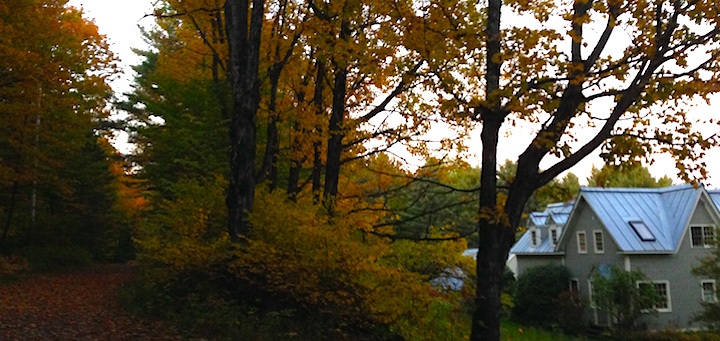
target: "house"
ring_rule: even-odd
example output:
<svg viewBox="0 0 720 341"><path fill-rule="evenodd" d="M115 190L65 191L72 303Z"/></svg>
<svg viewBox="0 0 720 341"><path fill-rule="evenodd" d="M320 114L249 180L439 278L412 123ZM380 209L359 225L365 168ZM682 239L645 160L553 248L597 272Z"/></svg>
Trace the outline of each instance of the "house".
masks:
<svg viewBox="0 0 720 341"><path fill-rule="evenodd" d="M693 316L702 310L701 301L716 301L717 284L713 280L695 277L690 270L699 264L699 259L710 255L717 226L720 226L720 191L707 190L702 186L697 189L689 185L655 189L625 188L582 188L575 202L549 205L545 211L531 214L528 219L527 230L510 251L520 275L528 268L549 263L566 265L573 275L569 288L576 291L590 304L586 316L590 323L598 325L610 325L611 321L607 313L592 308L592 272L614 266L627 270L640 270L649 278L649 282L637 285L653 284L664 301L657 308L657 314L646 314L639 321L652 330L671 327L687 329L701 328L698 322L693 322Z"/></svg>

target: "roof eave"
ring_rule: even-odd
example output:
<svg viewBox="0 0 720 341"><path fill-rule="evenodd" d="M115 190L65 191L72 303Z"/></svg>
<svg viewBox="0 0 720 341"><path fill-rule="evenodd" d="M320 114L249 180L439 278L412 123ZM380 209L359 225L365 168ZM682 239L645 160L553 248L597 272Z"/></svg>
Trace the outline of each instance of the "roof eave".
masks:
<svg viewBox="0 0 720 341"><path fill-rule="evenodd" d="M566 254L563 252L519 252L521 253L515 252L517 253L512 253L518 256L563 256Z"/></svg>

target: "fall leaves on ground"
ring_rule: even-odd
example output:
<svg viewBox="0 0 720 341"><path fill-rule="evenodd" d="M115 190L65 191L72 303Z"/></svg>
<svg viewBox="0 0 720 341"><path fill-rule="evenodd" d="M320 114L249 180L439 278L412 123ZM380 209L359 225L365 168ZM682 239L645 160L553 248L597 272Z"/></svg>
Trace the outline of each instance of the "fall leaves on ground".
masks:
<svg viewBox="0 0 720 341"><path fill-rule="evenodd" d="M52 340L73 340L84 341L97 340L120 341L147 340L162 341L186 340L172 327L158 322L131 316L117 304L117 290L132 279L134 272L132 268L123 265L96 266L89 269L60 274L35 275L9 284L0 284L0 339L9 341Z"/></svg>

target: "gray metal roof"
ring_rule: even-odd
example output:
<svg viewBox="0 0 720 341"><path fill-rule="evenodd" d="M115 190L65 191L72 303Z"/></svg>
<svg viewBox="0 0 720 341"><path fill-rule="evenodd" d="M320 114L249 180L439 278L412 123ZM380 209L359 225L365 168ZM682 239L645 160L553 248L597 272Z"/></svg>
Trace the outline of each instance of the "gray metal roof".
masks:
<svg viewBox="0 0 720 341"><path fill-rule="evenodd" d="M555 224L562 227L566 222L575 202L571 201L567 203L557 203L549 204L543 212L533 212L529 214L528 222L527 226L545 227L549 224ZM510 253L520 254L531 253L536 254L555 253L555 247L551 245L549 238L543 238L540 245L536 247L531 247L530 237L530 233L525 233L510 250Z"/></svg>
<svg viewBox="0 0 720 341"><path fill-rule="evenodd" d="M530 233L524 233L521 237L511 249L509 253L520 254L525 254L529 253L536 254L543 254L545 253L550 254L555 253L554 246L551 246L549 238L544 238L539 246L535 248L531 247L530 240Z"/></svg>
<svg viewBox="0 0 720 341"><path fill-rule="evenodd" d="M581 188L577 202L585 201L596 214L622 252L674 252L678 246L696 203L704 188L695 189L692 185L683 185L656 189L636 188ZM552 253L556 250L550 246L549 238L545 238L537 248L531 248L529 234L525 233L509 252L523 254L535 254ZM544 214L550 217L546 223L553 221L560 226L566 224L572 211L573 204L558 203L549 205L545 212L538 212L538 216ZM720 190L707 191L715 206L720 208ZM642 222L646 227L644 240L636 229L631 226L630 222ZM654 238L647 238L648 231ZM529 217L535 222L533 214Z"/></svg>
<svg viewBox="0 0 720 341"><path fill-rule="evenodd" d="M697 190L690 185L684 185L657 189L631 188L582 188L580 197L587 202L607 229L622 252L671 252L676 250L701 190ZM656 240L643 241L636 231L630 225L631 221L642 221Z"/></svg>
<svg viewBox="0 0 720 341"><path fill-rule="evenodd" d="M707 190L708 193L716 207L720 210L720 190Z"/></svg>

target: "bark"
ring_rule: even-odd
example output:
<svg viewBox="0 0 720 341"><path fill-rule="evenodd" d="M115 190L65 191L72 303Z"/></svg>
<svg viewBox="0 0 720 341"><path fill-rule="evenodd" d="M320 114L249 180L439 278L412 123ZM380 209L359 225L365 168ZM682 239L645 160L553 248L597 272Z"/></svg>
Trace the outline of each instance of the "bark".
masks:
<svg viewBox="0 0 720 341"><path fill-rule="evenodd" d="M19 187L18 183L19 182L15 181L12 188L11 199L7 214L6 220L3 228L3 232L2 237L0 240L0 245L3 245L6 239L10 229L14 212L15 205L16 203L16 199Z"/></svg>
<svg viewBox="0 0 720 341"><path fill-rule="evenodd" d="M479 207L480 218L478 227L479 237L479 247L476 265L477 269L476 308L472 322L470 341L500 341L501 282L506 257L509 247L505 247L503 241L509 233L515 232L498 216L497 203L497 147L500 128L504 119L504 114L500 108L500 102L498 94L502 61L497 58L500 52L500 17L502 0L488 0L488 20L485 32L488 38L486 61L486 102L480 110L482 121L481 140L482 144L481 187Z"/></svg>
<svg viewBox="0 0 720 341"><path fill-rule="evenodd" d="M312 184L313 200L316 205L320 200L321 186L322 166L321 153L322 144L319 139L313 143L313 161ZM318 63L315 89L315 94L313 100L315 107L317 116L320 117L324 115L323 98L324 85L326 72L325 69L325 65L321 60L317 60ZM316 135L321 136L322 134L322 127L318 125Z"/></svg>
<svg viewBox="0 0 720 341"><path fill-rule="evenodd" d="M499 243L510 229L494 216L497 212L497 161L497 147L499 130L503 119L491 120L488 116L483 122L481 137L483 147L482 158L480 202L479 241L476 269L477 273L476 301L476 309L473 316L471 336L471 341L490 340L500 341L499 329L500 325L501 297L501 280L506 258L502 256L505 251L503 245Z"/></svg>
<svg viewBox="0 0 720 341"><path fill-rule="evenodd" d="M252 13L249 13L251 3L246 0L229 0L225 2L226 27L230 60L229 65L233 104L230 131L231 153L230 164L231 172L226 201L228 212L228 231L233 241L239 241L241 236L247 236L251 229L246 215L252 210L254 198L255 182L254 168L256 141L256 116L260 98L258 70L259 53L265 0L252 0Z"/></svg>
<svg viewBox="0 0 720 341"><path fill-rule="evenodd" d="M345 110L345 98L347 89L347 66L345 60L337 61L336 59L335 64L333 96L332 112L329 124L329 132L330 136L328 140L325 181L324 191L323 195L325 203L328 207L328 210L332 215L335 198L338 192L338 186L341 161L341 156L343 148L342 141L344 137L343 126ZM341 22L340 40L347 40L350 34L349 23L346 19Z"/></svg>
<svg viewBox="0 0 720 341"><path fill-rule="evenodd" d="M271 84L270 101L268 105L270 120L267 127L267 141L263 163L258 182L269 180L271 191L277 188L278 178L279 139L277 126L278 120L278 114L276 108L277 94L280 75L282 67L273 67L270 71L270 80Z"/></svg>

